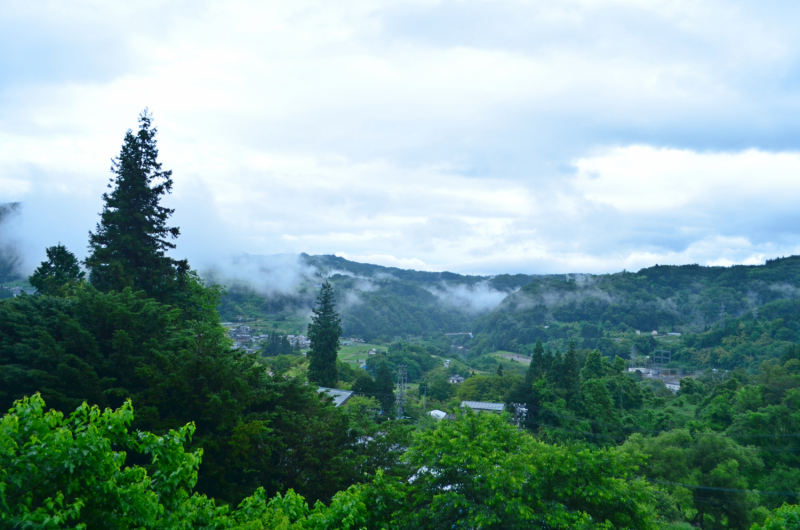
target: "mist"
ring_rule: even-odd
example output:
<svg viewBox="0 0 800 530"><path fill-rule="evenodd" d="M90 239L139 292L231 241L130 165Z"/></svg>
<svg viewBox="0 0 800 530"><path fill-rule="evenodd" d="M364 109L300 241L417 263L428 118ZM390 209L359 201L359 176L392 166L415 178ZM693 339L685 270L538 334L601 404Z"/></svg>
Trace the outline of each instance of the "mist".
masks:
<svg viewBox="0 0 800 530"><path fill-rule="evenodd" d="M480 313L490 311L499 305L510 293L497 290L491 287L486 280L472 285L452 285L447 283L443 283L439 286L429 289L430 292L435 295L444 303L464 312L471 313Z"/></svg>
<svg viewBox="0 0 800 530"><path fill-rule="evenodd" d="M315 267L302 263L298 255L285 254L271 255L257 255L241 254L219 260L201 271L201 276L210 283L227 286L237 285L246 286L265 296L273 296L277 295L288 296L296 294L303 285L319 279L319 272Z"/></svg>
<svg viewBox="0 0 800 530"><path fill-rule="evenodd" d="M15 228L19 221L21 206L19 202L0 204L0 283L11 281L20 278L22 275L23 258L20 250L20 244Z"/></svg>

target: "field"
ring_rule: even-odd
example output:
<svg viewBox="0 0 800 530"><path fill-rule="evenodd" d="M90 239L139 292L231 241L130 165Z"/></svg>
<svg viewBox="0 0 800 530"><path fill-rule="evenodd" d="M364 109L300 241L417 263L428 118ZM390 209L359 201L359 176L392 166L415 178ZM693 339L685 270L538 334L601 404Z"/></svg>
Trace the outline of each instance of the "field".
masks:
<svg viewBox="0 0 800 530"><path fill-rule="evenodd" d="M367 359L369 350L374 348L379 351L385 349L385 345L379 345L367 343L357 343L350 345L343 345L340 349L338 356L340 361L347 362L356 363L357 360L363 361Z"/></svg>
<svg viewBox="0 0 800 530"><path fill-rule="evenodd" d="M253 334L261 334L275 332L296 335L301 334L305 335L307 330L308 320L301 317L294 316L288 317L282 320L262 319L245 322L228 322L224 323L226 327L231 328L246 325L250 326Z"/></svg>

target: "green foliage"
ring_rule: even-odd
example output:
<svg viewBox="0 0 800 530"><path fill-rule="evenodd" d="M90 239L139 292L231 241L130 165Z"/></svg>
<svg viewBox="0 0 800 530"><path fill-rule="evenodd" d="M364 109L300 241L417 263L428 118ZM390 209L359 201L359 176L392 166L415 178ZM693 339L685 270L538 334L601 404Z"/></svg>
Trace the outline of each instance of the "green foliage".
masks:
<svg viewBox="0 0 800 530"><path fill-rule="evenodd" d="M750 510L755 507L756 497L748 492L748 477L760 471L763 464L755 448L739 446L734 440L708 432L691 432L678 429L649 439L635 433L625 444L624 449L633 452L639 452L648 456L645 473L670 493L676 505L690 521L705 525L709 518L718 528L725 521L729 528L748 528Z"/></svg>
<svg viewBox="0 0 800 530"><path fill-rule="evenodd" d="M296 349L292 347L292 346L288 339L287 335L276 332L272 332L266 342L261 346L261 355L265 357L275 357L281 355L291 355L296 353Z"/></svg>
<svg viewBox="0 0 800 530"><path fill-rule="evenodd" d="M84 278L85 274L80 268L77 258L64 246L60 244L46 249L47 259L36 269L29 279L30 284L35 287L39 293L55 295L65 293L68 288Z"/></svg>
<svg viewBox="0 0 800 530"><path fill-rule="evenodd" d="M194 420L197 429L191 446L205 448L206 460L200 475L199 490L229 502L237 502L261 485L271 494L290 486L312 499L326 498L355 481L362 471L349 457L357 441L351 437L347 416L319 398L314 390L298 379L269 376L254 356L232 348L215 310L219 292L197 285L189 309L176 309L126 289L119 293L101 293L89 285L79 286L69 298L43 296L14 298L0 302L0 407L9 408L15 400L38 391L58 411L71 411L85 401L104 407L119 407L129 397L139 410L133 428L163 433Z"/></svg>
<svg viewBox="0 0 800 530"><path fill-rule="evenodd" d="M791 505L785 504L773 512L766 520L763 525L754 524L750 530L800 530L800 507L797 505Z"/></svg>
<svg viewBox="0 0 800 530"><path fill-rule="evenodd" d="M171 301L180 288L189 264L185 261L177 261L166 256L165 252L176 247L168 238L178 238L179 229L165 224L175 210L160 206L160 198L172 190L171 171L162 171L162 165L157 161L158 151L156 144L157 129L152 128L151 117L145 109L139 116L139 130L136 135L128 129L118 158L113 160L112 171L115 176L110 181L114 191L103 194L104 205L100 223L89 237L90 254L85 262L90 271L90 282L102 292L115 291L119 292L126 288L141 290L163 302Z"/></svg>
<svg viewBox="0 0 800 530"><path fill-rule="evenodd" d="M11 411L0 420L0 526L11 528L98 528L111 529L156 528L171 529L204 527L227 512L203 496L192 493L203 451L187 452L183 448L191 438L195 426L190 424L161 436L145 432L129 433L128 429L134 417L130 401L115 411L82 405L68 417L56 411L45 412L45 402L38 396L17 401ZM125 464L134 453L146 464L142 466Z"/></svg>
<svg viewBox="0 0 800 530"><path fill-rule="evenodd" d="M338 378L336 363L338 351L340 346L339 339L342 333L341 320L335 308L334 292L331 284L326 281L322 286L317 300L317 304L313 311L312 321L308 328L308 336L311 343L311 348L307 355L310 360L308 374L309 380L322 386L333 387L337 384Z"/></svg>
<svg viewBox="0 0 800 530"><path fill-rule="evenodd" d="M367 368L370 372L377 374L378 367L384 362L391 373L396 373L398 365L405 365L407 368L408 382L416 382L420 380L425 373L441 365L439 360L432 356L426 349L419 345L403 343L392 343L386 352L382 352L375 355L370 355L366 362Z"/></svg>
<svg viewBox="0 0 800 530"><path fill-rule="evenodd" d="M508 529L544 526L550 528L656 528L651 489L645 482L634 479L635 459L613 451L594 452L573 447L546 445L517 430L498 415L468 413L451 422L440 422L435 431L422 431L405 458L418 471L408 485L412 508L401 515L399 528L489 528Z"/></svg>

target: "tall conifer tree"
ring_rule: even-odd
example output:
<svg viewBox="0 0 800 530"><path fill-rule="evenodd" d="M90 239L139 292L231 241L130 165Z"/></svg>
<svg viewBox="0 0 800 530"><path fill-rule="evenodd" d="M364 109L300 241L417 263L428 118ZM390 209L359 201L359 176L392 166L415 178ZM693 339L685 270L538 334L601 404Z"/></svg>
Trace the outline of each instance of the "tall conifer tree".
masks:
<svg viewBox="0 0 800 530"><path fill-rule="evenodd" d="M567 351L564 356L562 371L561 385L564 390L567 403L573 408L577 403L578 397L579 373L579 366L576 346L573 340L570 340Z"/></svg>
<svg viewBox="0 0 800 530"><path fill-rule="evenodd" d="M90 269L90 282L101 291L120 291L127 287L143 291L162 302L171 300L188 270L188 262L170 259L165 253L176 246L168 239L176 239L180 233L178 227L168 227L166 223L175 210L159 205L162 196L172 191L172 171L164 171L157 159L156 128L152 127L152 115L145 109L139 116L139 131L135 134L128 129L118 158L113 160L111 169L114 174L108 186L114 190L103 194L104 205L100 221L94 233L90 232L89 239L90 254L84 262Z"/></svg>
<svg viewBox="0 0 800 530"><path fill-rule="evenodd" d="M382 406L384 413L389 413L395 403L394 382L390 371L385 362L381 362L378 368L376 376L376 389L378 396L377 396Z"/></svg>
<svg viewBox="0 0 800 530"><path fill-rule="evenodd" d="M529 385L542 376L545 371L544 362L544 349L541 340L537 340L534 349L528 371L526 375L526 385Z"/></svg>
<svg viewBox="0 0 800 530"><path fill-rule="evenodd" d="M308 377L310 381L325 387L335 387L338 380L338 373L336 364L338 352L340 345L339 341L342 331L340 317L335 309L334 290L327 280L322 286L316 301L316 306L313 310L312 322L308 325L308 336L311 343L311 348L307 355L309 359Z"/></svg>

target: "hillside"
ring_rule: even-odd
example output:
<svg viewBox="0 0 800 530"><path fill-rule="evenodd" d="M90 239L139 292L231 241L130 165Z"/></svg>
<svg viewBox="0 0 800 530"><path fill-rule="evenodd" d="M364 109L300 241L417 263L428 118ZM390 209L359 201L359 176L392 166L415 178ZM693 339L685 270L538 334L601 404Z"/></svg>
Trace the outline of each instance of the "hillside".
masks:
<svg viewBox="0 0 800 530"><path fill-rule="evenodd" d="M241 258L249 265L241 267L239 275L231 274L225 279L210 275L211 281L227 286L227 294L222 298L220 310L223 320L235 320L239 318L287 318L294 315L308 315L321 283L326 278L334 285L343 322L344 333L370 340L379 338L387 341L397 336L469 331L475 318L493 308L509 294L536 277L525 275L474 276L445 272L416 271L354 262L337 256L301 254L294 263L283 259L273 267L294 268L291 280L278 289L273 285L259 286L259 278L286 277L269 268L258 255Z"/></svg>
<svg viewBox="0 0 800 530"><path fill-rule="evenodd" d="M517 339L521 342L534 342L536 337L525 335L534 327L553 323L588 322L608 329L625 330L700 331L720 321L722 312L727 317L737 317L775 300L800 297L800 257L794 257L772 260L760 266L707 267L696 265L674 266L655 266L638 271L601 275L552 275L535 278L491 312L476 321L474 332L504 333L504 340Z"/></svg>

